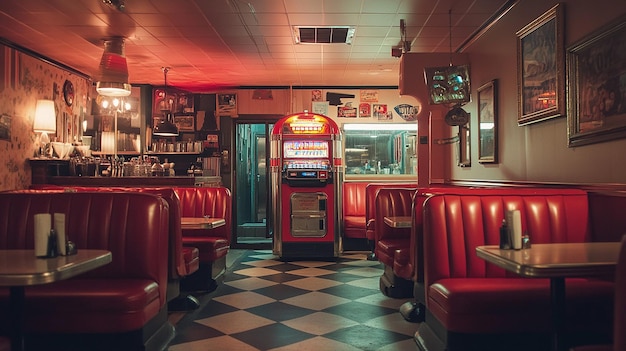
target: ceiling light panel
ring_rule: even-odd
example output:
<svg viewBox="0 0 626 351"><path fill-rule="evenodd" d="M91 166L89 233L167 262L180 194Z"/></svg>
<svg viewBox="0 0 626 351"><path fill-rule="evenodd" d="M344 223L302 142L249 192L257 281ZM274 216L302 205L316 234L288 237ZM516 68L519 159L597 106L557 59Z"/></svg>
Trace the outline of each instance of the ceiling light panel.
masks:
<svg viewBox="0 0 626 351"><path fill-rule="evenodd" d="M355 27L342 26L305 27L296 26L294 29L294 39L297 44L351 44L354 37Z"/></svg>

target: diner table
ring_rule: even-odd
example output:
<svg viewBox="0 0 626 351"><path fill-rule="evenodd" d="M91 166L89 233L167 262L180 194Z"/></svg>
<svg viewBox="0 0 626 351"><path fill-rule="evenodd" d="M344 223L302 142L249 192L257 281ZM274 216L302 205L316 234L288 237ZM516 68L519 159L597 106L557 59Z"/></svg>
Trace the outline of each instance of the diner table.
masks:
<svg viewBox="0 0 626 351"><path fill-rule="evenodd" d="M24 349L23 324L23 309L25 301L25 287L34 285L47 284L73 277L107 264L111 262L112 258L111 252L106 250L94 250L80 249L75 255L59 256L52 258L36 258L34 250L0 250L0 286L10 287L10 316L12 323L11 350L19 351Z"/></svg>
<svg viewBox="0 0 626 351"><path fill-rule="evenodd" d="M477 256L502 268L524 277L537 278L549 278L553 328L552 351L565 351L566 347L561 337L565 313L565 277L580 277L605 276L613 274L618 259L620 246L620 242L587 242L585 243L568 243L534 244L529 249L513 250L505 250L496 245L479 246L475 248Z"/></svg>
<svg viewBox="0 0 626 351"><path fill-rule="evenodd" d="M225 225L226 223L225 219L221 218L207 217L181 217L181 229L211 229L219 227Z"/></svg>
<svg viewBox="0 0 626 351"><path fill-rule="evenodd" d="M387 215L384 219L384 223L393 228L410 228L412 224L412 217L410 216L393 216L387 217Z"/></svg>

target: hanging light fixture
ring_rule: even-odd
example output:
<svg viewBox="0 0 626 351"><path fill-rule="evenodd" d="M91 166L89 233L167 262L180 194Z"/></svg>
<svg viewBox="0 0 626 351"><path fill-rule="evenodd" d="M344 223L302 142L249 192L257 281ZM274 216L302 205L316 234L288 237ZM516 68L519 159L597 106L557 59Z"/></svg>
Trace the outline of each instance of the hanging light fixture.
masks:
<svg viewBox="0 0 626 351"><path fill-rule="evenodd" d="M104 49L99 68L99 80L96 85L96 90L100 95L107 96L114 96L121 97L130 95L131 91L131 86L128 81L128 70L127 63L124 51L124 37L115 37L104 41Z"/></svg>
<svg viewBox="0 0 626 351"><path fill-rule="evenodd" d="M178 136L179 132L178 128L171 120L172 114L168 111L161 120L154 128L153 135L157 136L168 137ZM169 70L169 67L163 67L162 70L164 74L165 89L167 87L167 74Z"/></svg>

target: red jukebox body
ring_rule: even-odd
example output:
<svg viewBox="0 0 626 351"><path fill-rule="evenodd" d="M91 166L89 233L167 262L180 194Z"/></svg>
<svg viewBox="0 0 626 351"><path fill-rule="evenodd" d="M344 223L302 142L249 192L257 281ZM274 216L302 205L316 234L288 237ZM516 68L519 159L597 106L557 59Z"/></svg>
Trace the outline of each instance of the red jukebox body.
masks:
<svg viewBox="0 0 626 351"><path fill-rule="evenodd" d="M272 219L274 237L273 248L274 254L282 257L303 258L321 258L338 257L341 250L341 185L343 181L343 171L341 133L336 123L327 116L306 112L285 116L274 125L271 138L271 164L272 200L275 204Z"/></svg>

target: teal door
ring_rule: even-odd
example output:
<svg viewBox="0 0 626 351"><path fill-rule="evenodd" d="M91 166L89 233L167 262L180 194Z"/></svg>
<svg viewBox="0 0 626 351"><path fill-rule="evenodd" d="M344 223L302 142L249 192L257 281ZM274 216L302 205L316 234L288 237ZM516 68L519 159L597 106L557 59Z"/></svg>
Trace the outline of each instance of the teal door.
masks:
<svg viewBox="0 0 626 351"><path fill-rule="evenodd" d="M235 167L236 176L235 199L236 234L234 243L236 248L270 249L272 238L271 227L269 221L268 210L271 200L269 196L269 142L273 123L267 122L237 122L236 127L235 152L237 157Z"/></svg>

